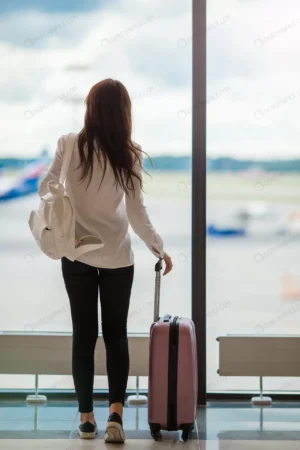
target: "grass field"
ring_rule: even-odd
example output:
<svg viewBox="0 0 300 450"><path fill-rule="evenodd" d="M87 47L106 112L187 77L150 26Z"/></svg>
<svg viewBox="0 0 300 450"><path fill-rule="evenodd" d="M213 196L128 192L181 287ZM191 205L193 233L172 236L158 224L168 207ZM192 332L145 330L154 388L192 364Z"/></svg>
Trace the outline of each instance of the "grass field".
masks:
<svg viewBox="0 0 300 450"><path fill-rule="evenodd" d="M300 174L263 174L249 178L240 174L226 173L222 174L218 173L208 173L207 180L207 200L241 201L241 200L274 202L279 203L292 203L299 204L300 190ZM145 191L148 195L155 197L166 197L180 199L187 199L191 197L191 172L177 172L155 171L151 173L151 177L144 175Z"/></svg>

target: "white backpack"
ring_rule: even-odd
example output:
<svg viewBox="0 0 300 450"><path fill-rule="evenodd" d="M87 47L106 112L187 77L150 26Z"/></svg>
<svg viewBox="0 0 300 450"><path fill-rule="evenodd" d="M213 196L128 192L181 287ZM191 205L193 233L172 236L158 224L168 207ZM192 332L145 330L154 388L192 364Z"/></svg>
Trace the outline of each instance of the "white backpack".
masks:
<svg viewBox="0 0 300 450"><path fill-rule="evenodd" d="M49 257L56 260L65 257L73 261L85 253L94 250L102 248L104 244L100 237L90 235L86 235L77 240L75 236L75 213L70 198L65 190L64 183L70 162L76 139L76 134L70 132L63 154L64 154L61 172L59 181L53 180L48 182L48 193L41 198L39 208L40 209L31 211L28 223L31 231L40 249ZM93 241L98 241L98 243L81 244L87 238Z"/></svg>

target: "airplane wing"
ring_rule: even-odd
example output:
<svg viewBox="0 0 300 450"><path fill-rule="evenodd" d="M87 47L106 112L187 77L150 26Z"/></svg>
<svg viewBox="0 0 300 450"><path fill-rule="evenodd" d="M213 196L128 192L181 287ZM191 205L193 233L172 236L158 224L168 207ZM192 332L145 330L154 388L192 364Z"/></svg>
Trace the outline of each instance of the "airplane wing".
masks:
<svg viewBox="0 0 300 450"><path fill-rule="evenodd" d="M50 161L47 152L43 151L41 155L34 161L26 165L19 175L15 178L1 177L0 182L0 202L4 202L29 195L38 192L38 185L40 177L44 174Z"/></svg>

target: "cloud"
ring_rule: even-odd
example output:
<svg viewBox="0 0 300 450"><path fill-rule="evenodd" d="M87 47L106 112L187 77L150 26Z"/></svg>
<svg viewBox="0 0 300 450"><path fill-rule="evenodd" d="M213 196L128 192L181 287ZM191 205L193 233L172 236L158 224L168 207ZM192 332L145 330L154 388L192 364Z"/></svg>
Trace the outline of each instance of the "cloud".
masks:
<svg viewBox="0 0 300 450"><path fill-rule="evenodd" d="M284 4L274 0L262 2L239 2L239 7L235 11L235 18L223 26L208 34L208 89L225 83L231 86L231 93L209 106L207 119L208 127L208 147L210 155L225 154L247 158L273 158L298 157L297 140L298 128L297 119L300 99L287 103L259 121L255 116L256 111L265 109L300 88L297 43L300 37L300 26L295 26L260 48L256 45L257 41L300 16L300 5L295 1L291 0ZM272 9L272 16L268 13Z"/></svg>
<svg viewBox="0 0 300 450"><path fill-rule="evenodd" d="M111 77L124 82L133 98L150 86L155 86L152 93L133 103L134 139L153 155L161 153L189 154L191 150L191 115L184 120L178 120L178 111L191 108L191 76L192 52L191 3L178 0L150 0L109 2L103 0L97 9L90 10L92 3L82 12L76 7L62 11L49 12L45 9L13 10L11 16L0 15L0 53L3 63L0 81L1 106L0 114L3 131L0 140L0 155L35 156L45 144L54 152L58 137L71 131L80 131L84 111L83 100L91 86L102 78ZM299 99L284 104L258 121L256 111L264 110L300 87L297 49L300 36L300 26L289 27L277 37L266 41L266 37L300 16L300 5L294 0L288 0L284 7L278 0L268 0L264 2L231 0L221 3L216 0L210 0L208 4L207 37L208 84L207 97L229 85L231 91L207 105L207 120L208 150L210 156L227 155L249 158L269 158L297 156ZM30 120L25 119L24 112L48 103L73 86L77 87L76 97L80 99L75 107L72 102L54 102ZM77 63L89 66L85 72L65 71L66 66ZM267 43L261 46L256 45L259 40ZM184 40L185 46L178 45L179 40Z"/></svg>
<svg viewBox="0 0 300 450"><path fill-rule="evenodd" d="M138 43L141 39L146 52L153 50L152 33L154 29L162 42L166 36L164 22L154 16L152 20L142 26L136 26L140 21L152 15L152 6L149 2L146 8L136 8L134 13L121 14L111 9L98 10L92 17L89 13L82 14L74 21L65 27L69 34L66 40L63 34L64 30L60 28L55 35L47 32L43 38L42 30L49 30L50 22L62 23L63 15L51 16L38 12L30 12L30 22L25 21L20 33L21 41L27 36L35 37L42 36L32 47L21 46L6 37L6 42L2 42L0 52L9 63L2 73L0 88L3 94L4 102L0 110L4 132L1 137L1 154L6 155L16 154L22 156L34 156L47 142L53 154L59 136L72 130L72 104L51 101L62 92L74 86L78 86L78 97L84 98L92 84L107 76L119 79L125 84L133 97L152 85L156 86L151 96L145 96L133 105L133 109L138 118L134 117L136 140L143 141L146 137L149 142L143 142L143 147L164 150L166 142L158 141L159 135L166 140L166 130L168 126L168 117L176 116L176 97L172 95L172 101L165 105L165 117L155 126L155 119L160 114L157 106L163 96L167 97L170 90L167 79L153 75L148 65L136 72L132 66L132 48L138 49ZM83 73L66 72L64 67L75 62L88 65L88 70ZM100 45L102 39L109 38L123 30L130 30L117 40L107 49ZM81 128L79 117L83 117L84 108L78 104L77 109L76 132ZM29 120L24 116L25 111L37 110L41 111ZM177 59L176 49L172 41L168 47ZM177 26L179 13L175 13L173 27ZM175 92L176 83L172 83L171 91ZM40 108L50 102L52 107ZM146 122L152 130L145 130ZM160 61L164 53L160 50ZM69 45L74 36L73 45ZM13 131L18 128L18 135ZM173 149L168 144L169 152ZM158 26L156 20L162 21ZM175 60L171 61L175 68ZM158 137L153 141L154 134ZM15 15L14 20L20 20Z"/></svg>
<svg viewBox="0 0 300 450"><path fill-rule="evenodd" d="M64 0L63 2L60 0L51 0L51 2L44 1L38 0L18 0L18 3L14 0L6 0L0 3L0 13L2 15L17 11L27 11L28 9L36 11L37 10L46 12L49 14L56 12L85 11L92 10L97 8L107 0L85 0L83 3L82 0Z"/></svg>

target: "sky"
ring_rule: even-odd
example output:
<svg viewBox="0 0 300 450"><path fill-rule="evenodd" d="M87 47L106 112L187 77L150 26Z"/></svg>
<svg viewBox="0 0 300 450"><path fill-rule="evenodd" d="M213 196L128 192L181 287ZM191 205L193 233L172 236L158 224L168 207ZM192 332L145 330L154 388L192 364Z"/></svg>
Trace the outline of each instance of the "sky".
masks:
<svg viewBox="0 0 300 450"><path fill-rule="evenodd" d="M191 155L192 70L192 0L95 0L50 0L2 0L0 7L0 52L1 62L0 87L1 100L0 109L0 156L34 157L45 147L54 155L58 138L63 134L80 130L83 123L84 99L92 85L104 78L110 77L122 81L128 89L133 105L133 137L152 157L160 154ZM207 23L207 148L209 157L229 156L245 159L274 159L299 157L298 139L299 135L300 73L298 49L300 40L300 4L297 0L208 0Z"/></svg>

